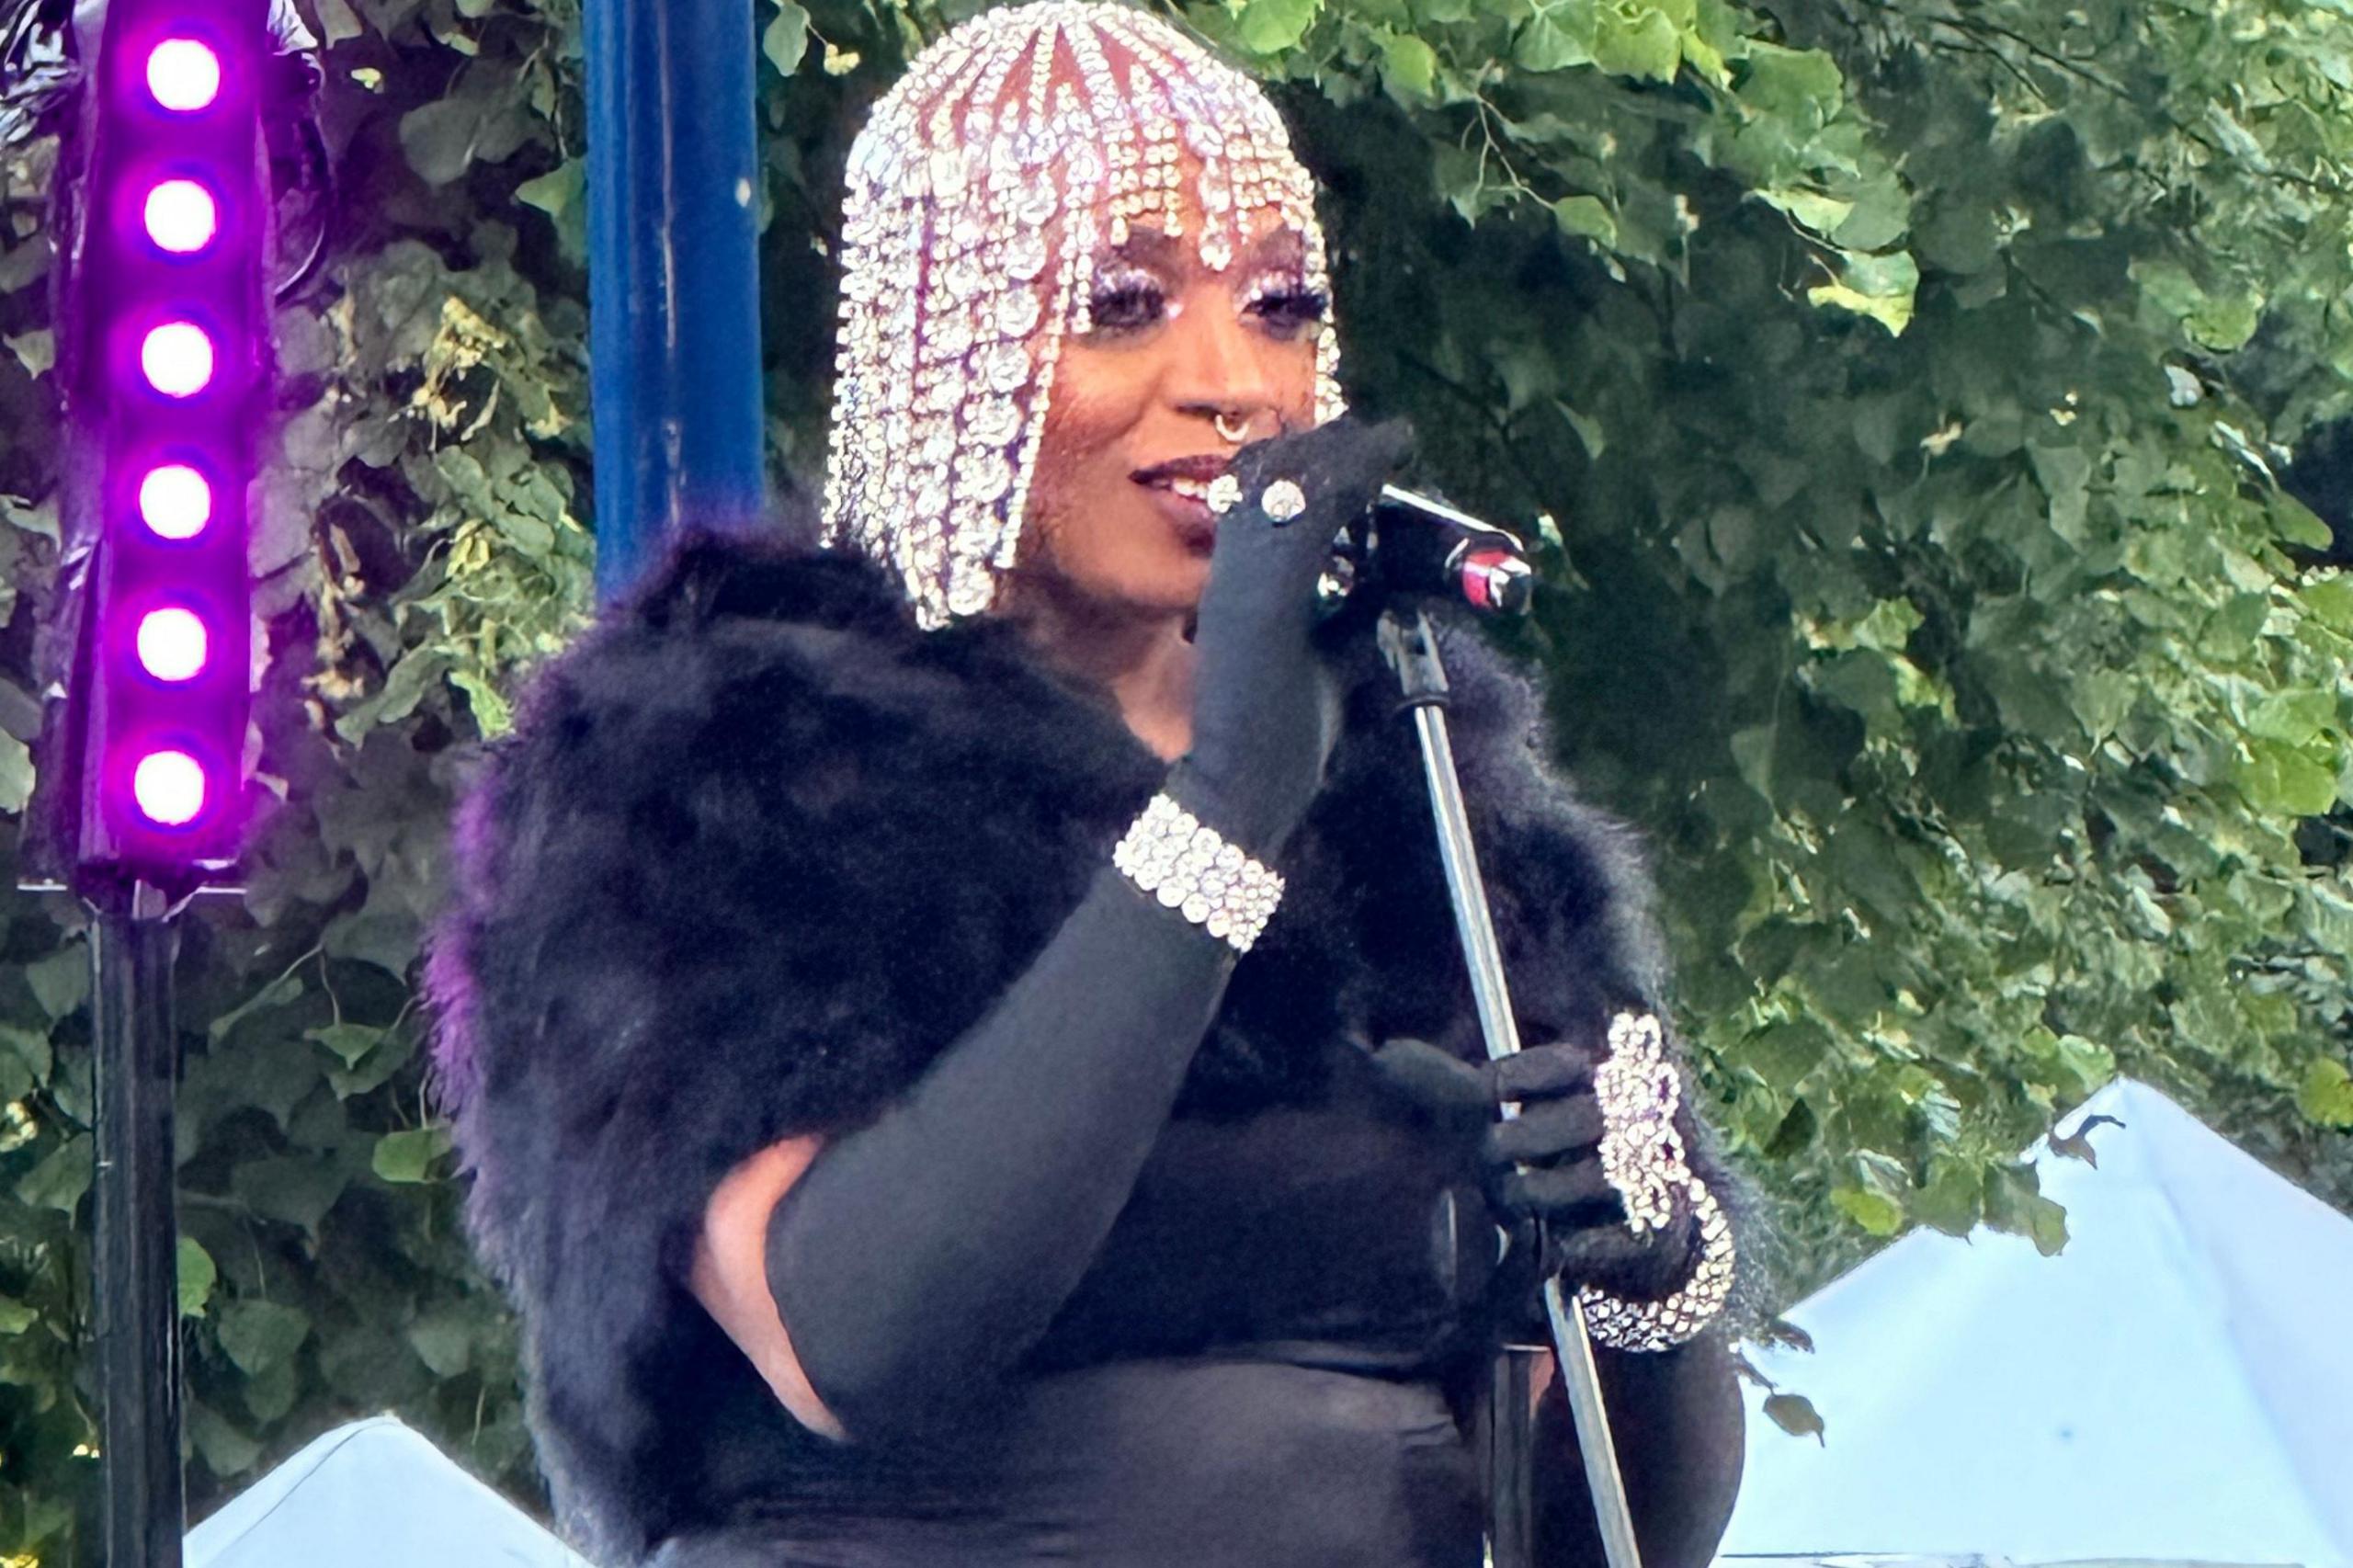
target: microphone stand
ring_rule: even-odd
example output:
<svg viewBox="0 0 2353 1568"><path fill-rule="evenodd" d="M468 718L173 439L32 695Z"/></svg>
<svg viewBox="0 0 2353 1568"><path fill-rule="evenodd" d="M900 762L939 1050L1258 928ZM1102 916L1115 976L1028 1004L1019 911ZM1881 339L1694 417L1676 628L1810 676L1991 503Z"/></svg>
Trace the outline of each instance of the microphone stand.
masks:
<svg viewBox="0 0 2353 1568"><path fill-rule="evenodd" d="M1401 710L1411 710L1420 744L1440 855L1488 1054L1495 1061L1518 1053L1520 1044L1453 756L1445 712L1450 694L1427 615L1392 605L1381 611L1378 630L1380 650L1401 683ZM1581 1316L1571 1310L1556 1276L1542 1287L1545 1307L1609 1568L1640 1568L1640 1557L1591 1345ZM1490 1486L1489 1562L1495 1568L1532 1568L1531 1395L1525 1352L1500 1346L1486 1414ZM1508 1119L1518 1112L1506 1103L1501 1112Z"/></svg>

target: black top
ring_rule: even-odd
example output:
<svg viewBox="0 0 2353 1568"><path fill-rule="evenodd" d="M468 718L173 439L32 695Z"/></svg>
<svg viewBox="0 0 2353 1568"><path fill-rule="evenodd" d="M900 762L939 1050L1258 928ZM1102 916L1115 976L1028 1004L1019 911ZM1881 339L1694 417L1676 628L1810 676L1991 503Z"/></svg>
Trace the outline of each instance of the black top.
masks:
<svg viewBox="0 0 2353 1568"><path fill-rule="evenodd" d="M1471 1322L1490 1272L1495 1240L1471 1177L1468 1151L1385 1096L1351 1047L1338 1046L1326 1102L1219 1119L1183 1115L1170 1122L1097 1262L1027 1363L1015 1400L973 1431L921 1449L829 1446L821 1463L742 1356L715 1335L699 1451L687 1456L711 1512L659 1562L876 1568L1042 1564L1392 1568L1479 1563L1483 1548L1478 1476L1449 1397L1477 1361Z"/></svg>

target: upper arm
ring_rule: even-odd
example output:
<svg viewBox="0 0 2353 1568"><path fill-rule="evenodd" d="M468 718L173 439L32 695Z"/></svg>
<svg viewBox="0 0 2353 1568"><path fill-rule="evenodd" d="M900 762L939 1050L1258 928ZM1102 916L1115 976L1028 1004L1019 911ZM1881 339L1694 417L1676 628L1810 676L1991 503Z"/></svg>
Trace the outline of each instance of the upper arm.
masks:
<svg viewBox="0 0 2353 1568"><path fill-rule="evenodd" d="M691 1291L765 1380L787 1411L810 1430L836 1440L846 1440L846 1429L823 1403L807 1378L769 1287L766 1266L767 1232L776 1205L806 1171L824 1144L821 1137L810 1134L770 1144L733 1168L716 1188L705 1209L688 1281Z"/></svg>

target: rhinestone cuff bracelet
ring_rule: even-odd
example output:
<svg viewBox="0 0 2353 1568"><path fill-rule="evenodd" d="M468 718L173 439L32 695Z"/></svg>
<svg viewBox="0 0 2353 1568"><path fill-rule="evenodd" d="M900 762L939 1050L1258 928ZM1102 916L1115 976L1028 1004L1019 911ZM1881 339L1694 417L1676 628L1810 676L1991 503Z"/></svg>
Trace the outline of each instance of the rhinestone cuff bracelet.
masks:
<svg viewBox="0 0 2353 1568"><path fill-rule="evenodd" d="M1241 952L1247 952L1279 903L1285 885L1281 877L1230 844L1164 793L1154 797L1113 851L1113 865L1135 885Z"/></svg>
<svg viewBox="0 0 2353 1568"><path fill-rule="evenodd" d="M1675 1195L1682 1194L1699 1228L1701 1253L1689 1280L1666 1298L1647 1301L1623 1300L1589 1286L1578 1291L1578 1304L1595 1341L1623 1350L1661 1351L1691 1338L1724 1307L1733 1281L1735 1253L1730 1222L1712 1193L1690 1168L1681 1134L1673 1122L1682 1094L1679 1073L1667 1055L1662 1027L1652 1014L1620 1013L1612 1019L1608 1034L1609 1055L1596 1074L1595 1090L1605 1121L1599 1153L1605 1176L1624 1200L1631 1228L1639 1235L1662 1229L1673 1220Z"/></svg>

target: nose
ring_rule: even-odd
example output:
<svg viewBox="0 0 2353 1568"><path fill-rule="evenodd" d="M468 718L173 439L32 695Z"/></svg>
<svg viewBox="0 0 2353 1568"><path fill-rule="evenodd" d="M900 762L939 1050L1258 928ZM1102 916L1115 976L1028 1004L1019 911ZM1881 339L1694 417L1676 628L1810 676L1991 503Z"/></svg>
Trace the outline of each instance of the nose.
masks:
<svg viewBox="0 0 2353 1568"><path fill-rule="evenodd" d="M1221 441L1233 442L1233 430L1245 430L1244 440L1273 435L1280 424L1272 347L1239 318L1222 289L1203 289L1170 326L1166 392L1178 414L1215 424Z"/></svg>

